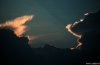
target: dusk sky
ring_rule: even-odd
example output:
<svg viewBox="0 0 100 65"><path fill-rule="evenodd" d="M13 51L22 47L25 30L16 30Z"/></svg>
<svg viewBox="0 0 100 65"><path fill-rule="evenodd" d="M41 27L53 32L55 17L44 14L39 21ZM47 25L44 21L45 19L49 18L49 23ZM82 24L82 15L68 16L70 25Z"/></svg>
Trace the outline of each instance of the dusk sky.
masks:
<svg viewBox="0 0 100 65"><path fill-rule="evenodd" d="M83 15L88 12L95 12L99 10L100 8L100 0L0 0L0 23L4 22L8 20L12 20L18 17L26 15L32 15L34 16L32 20L31 21L26 23L26 24L28 27L28 28L25 34L29 34L29 35L33 36L33 39L30 44L31 47L39 47L44 45L45 44L49 44L59 48L64 48L75 45L76 41L76 38L72 35L65 29L66 25L70 23L74 23L74 22L79 20L84 17L83 16Z"/></svg>

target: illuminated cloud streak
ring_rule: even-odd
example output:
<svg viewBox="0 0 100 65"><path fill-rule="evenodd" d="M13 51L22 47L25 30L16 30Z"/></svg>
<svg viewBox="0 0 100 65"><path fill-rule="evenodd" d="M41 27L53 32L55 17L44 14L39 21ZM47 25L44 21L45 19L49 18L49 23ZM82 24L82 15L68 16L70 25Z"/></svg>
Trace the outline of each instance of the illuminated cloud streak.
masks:
<svg viewBox="0 0 100 65"><path fill-rule="evenodd" d="M26 24L25 26L24 24L29 21L32 20L33 16L34 15L26 15L24 16L18 17L12 20L8 21L5 22L0 24L0 28L8 28L14 31L15 34L20 37L21 36L23 35L27 28Z"/></svg>
<svg viewBox="0 0 100 65"><path fill-rule="evenodd" d="M84 19L80 19L81 20L72 24L69 24L66 26L66 28L68 31L69 32L79 39L77 39L77 43L78 43L77 46L75 47L76 48L80 47L82 45L83 41L80 40L84 40L86 34L90 33L90 34L93 33L93 34L91 35L92 38L92 35L96 35L93 32L95 32L96 34L99 34L97 32L99 32L99 25L100 23L99 23L99 20L100 18L99 17L100 17L100 11L97 12L95 13L86 13L86 14L84 14L85 17L84 17ZM71 49L74 49L74 48L71 48ZM86 36L87 37L88 35Z"/></svg>
<svg viewBox="0 0 100 65"><path fill-rule="evenodd" d="M73 24L68 24L66 27L66 28L68 31L69 32L74 35L74 36L78 38L77 41L78 44L77 45L75 48L69 48L72 50L81 46L83 44L79 42L79 38L80 39L82 35L80 35L76 33L75 33L70 29L75 25L79 23L77 22L76 22L72 25Z"/></svg>
<svg viewBox="0 0 100 65"><path fill-rule="evenodd" d="M76 37L79 38L81 38L81 35L79 35L76 33L75 33L71 30L72 26L72 24L68 24L66 27L67 30ZM74 25L78 23L76 22L75 22Z"/></svg>

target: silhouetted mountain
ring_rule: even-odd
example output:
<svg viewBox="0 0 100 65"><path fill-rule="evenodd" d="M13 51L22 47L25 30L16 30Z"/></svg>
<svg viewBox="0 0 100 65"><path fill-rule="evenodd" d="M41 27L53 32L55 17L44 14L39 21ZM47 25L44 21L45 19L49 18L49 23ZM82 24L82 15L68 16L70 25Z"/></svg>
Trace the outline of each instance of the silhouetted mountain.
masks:
<svg viewBox="0 0 100 65"><path fill-rule="evenodd" d="M25 65L25 64L29 65L31 62L31 60L32 62L34 58L33 55L34 57L32 49L29 47L28 42L28 38L26 37L17 37L12 30L4 28L0 28L0 57L1 61L0 59L0 65L2 64L5 65L3 64L14 65L19 65L20 64Z"/></svg>
<svg viewBox="0 0 100 65"><path fill-rule="evenodd" d="M28 44L28 38L26 37L17 37L12 30L4 28L0 28L0 35L1 33L0 38L0 57L2 60L0 62L1 64L0 65L6 65L4 64L15 65L63 65L61 64L65 65L69 63L70 56L72 56L71 53L72 52L68 49L63 49L57 48L53 46L47 45L47 44L42 48L30 48Z"/></svg>

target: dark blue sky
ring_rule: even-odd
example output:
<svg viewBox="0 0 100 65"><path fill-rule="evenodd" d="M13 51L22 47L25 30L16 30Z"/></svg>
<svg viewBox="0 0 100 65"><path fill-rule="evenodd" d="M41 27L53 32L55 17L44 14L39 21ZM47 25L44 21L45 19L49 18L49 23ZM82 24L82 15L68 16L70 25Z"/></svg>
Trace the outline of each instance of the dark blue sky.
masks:
<svg viewBox="0 0 100 65"><path fill-rule="evenodd" d="M37 36L38 37L35 41L34 39L32 44L31 42L31 46L34 47L41 46L46 43L52 45L57 46L55 47L66 48L68 46L76 45L75 44L76 37L75 39L71 34L66 31L65 26L69 23L74 23L72 22L77 21L81 18L82 18L84 13L89 12L95 12L100 9L100 0L0 0L0 22L7 21L5 20L10 20L20 16L27 15L33 15L31 14L35 15L35 16L32 21L31 20L28 24L27 22L28 28L28 29L26 33L27 33L33 36Z"/></svg>

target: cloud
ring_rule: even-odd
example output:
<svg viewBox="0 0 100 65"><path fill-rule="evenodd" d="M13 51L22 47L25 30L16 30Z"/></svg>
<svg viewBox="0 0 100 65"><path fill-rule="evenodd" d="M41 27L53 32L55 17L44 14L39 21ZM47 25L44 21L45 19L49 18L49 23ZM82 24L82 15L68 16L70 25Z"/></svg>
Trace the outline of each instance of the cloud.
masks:
<svg viewBox="0 0 100 65"><path fill-rule="evenodd" d="M82 35L80 35L76 33L75 33L70 29L72 28L72 24L68 24L66 27L66 28L68 31L69 32L74 35L74 36L78 38L77 41L78 44L77 45L75 48L69 48L72 50L81 46L82 44L83 43L79 42L79 38L80 39ZM79 24L78 23L78 22L75 22L73 25Z"/></svg>
<svg viewBox="0 0 100 65"><path fill-rule="evenodd" d="M79 38L81 38L81 35L79 35L76 33L75 33L71 30L72 26L72 24L68 24L66 27L67 30L76 37ZM75 22L74 26L76 24Z"/></svg>
<svg viewBox="0 0 100 65"><path fill-rule="evenodd" d="M100 11L99 11L95 13L87 13L84 15L84 19L79 19L81 20L72 24L68 24L66 27L67 30L76 37L79 39L77 40L78 46L77 44L76 48L82 45L83 42L81 41L80 43L79 40L85 40L83 39L89 36L90 33L91 34L92 33L96 33L92 35L91 35L90 39L93 35L95 36L97 35L94 35L98 33L96 32L100 32L100 26L99 28L100 24L99 20L100 18ZM87 33L89 35L85 36ZM85 37L83 38L82 39L83 36ZM73 49L73 48L72 47L72 49Z"/></svg>
<svg viewBox="0 0 100 65"><path fill-rule="evenodd" d="M68 24L69 27L66 28L69 29L69 27L70 27L70 29L73 32L79 35L86 33L86 32L89 32L94 30L99 30L99 24L100 24L100 22L98 22L99 21L99 17L100 17L100 11L97 12L95 13L86 13L86 14L84 14L84 19L81 19L78 22L75 22L73 24ZM70 26L69 25L70 25Z"/></svg>
<svg viewBox="0 0 100 65"><path fill-rule="evenodd" d="M15 34L20 37L20 35L21 37L27 28L26 24L25 26L24 24L29 21L32 20L33 16L34 15L26 15L24 16L18 17L12 20L8 21L5 22L0 24L0 28L8 28L14 31Z"/></svg>

